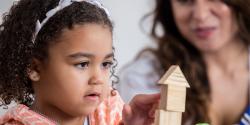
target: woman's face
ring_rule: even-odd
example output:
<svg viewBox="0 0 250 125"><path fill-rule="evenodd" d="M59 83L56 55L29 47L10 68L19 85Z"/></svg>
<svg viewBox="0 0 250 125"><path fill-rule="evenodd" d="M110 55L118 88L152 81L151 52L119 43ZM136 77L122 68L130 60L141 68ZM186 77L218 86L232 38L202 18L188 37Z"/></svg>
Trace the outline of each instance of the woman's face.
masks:
<svg viewBox="0 0 250 125"><path fill-rule="evenodd" d="M238 28L234 15L230 7L220 0L171 0L172 7L174 19L179 30L182 35L192 44L202 52L211 52L216 51L227 45L229 43L235 40L235 36Z"/></svg>

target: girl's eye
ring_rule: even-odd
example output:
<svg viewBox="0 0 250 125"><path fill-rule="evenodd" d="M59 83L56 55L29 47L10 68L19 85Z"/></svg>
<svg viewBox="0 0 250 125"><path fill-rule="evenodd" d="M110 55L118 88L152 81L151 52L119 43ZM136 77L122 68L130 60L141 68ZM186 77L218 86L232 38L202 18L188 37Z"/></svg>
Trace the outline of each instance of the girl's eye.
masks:
<svg viewBox="0 0 250 125"><path fill-rule="evenodd" d="M89 62L82 62L74 65L76 66L76 67L81 69L85 69L88 68L89 64Z"/></svg>
<svg viewBox="0 0 250 125"><path fill-rule="evenodd" d="M112 61L109 61L102 63L102 67L105 69L110 69L113 64L113 62Z"/></svg>

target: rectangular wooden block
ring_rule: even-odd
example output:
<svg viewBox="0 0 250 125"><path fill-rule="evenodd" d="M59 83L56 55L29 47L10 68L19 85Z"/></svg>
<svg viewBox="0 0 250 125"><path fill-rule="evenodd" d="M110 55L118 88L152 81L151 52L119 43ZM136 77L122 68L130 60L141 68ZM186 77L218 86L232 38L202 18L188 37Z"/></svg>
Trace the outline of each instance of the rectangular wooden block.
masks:
<svg viewBox="0 0 250 125"><path fill-rule="evenodd" d="M162 110L156 110L155 119L154 125L181 125L182 115L182 113L180 112L173 112Z"/></svg>
<svg viewBox="0 0 250 125"><path fill-rule="evenodd" d="M159 108L163 110L174 111L184 112L185 111L186 95L186 89L185 87L169 85L167 86L162 86L161 89L161 95L160 106Z"/></svg>

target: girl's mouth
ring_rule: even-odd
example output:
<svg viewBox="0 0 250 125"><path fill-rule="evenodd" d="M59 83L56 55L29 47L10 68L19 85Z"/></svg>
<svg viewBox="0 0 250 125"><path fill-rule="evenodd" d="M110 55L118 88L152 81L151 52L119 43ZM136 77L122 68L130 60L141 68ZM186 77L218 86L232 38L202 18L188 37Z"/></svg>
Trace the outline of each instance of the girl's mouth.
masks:
<svg viewBox="0 0 250 125"><path fill-rule="evenodd" d="M84 97L86 99L92 101L99 101L100 99L101 94L98 92L91 92L87 93Z"/></svg>

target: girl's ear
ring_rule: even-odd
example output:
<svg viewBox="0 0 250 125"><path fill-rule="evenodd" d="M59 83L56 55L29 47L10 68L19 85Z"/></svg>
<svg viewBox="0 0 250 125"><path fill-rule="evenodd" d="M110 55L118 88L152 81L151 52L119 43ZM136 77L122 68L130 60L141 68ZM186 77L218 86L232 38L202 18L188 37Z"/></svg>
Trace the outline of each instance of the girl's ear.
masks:
<svg viewBox="0 0 250 125"><path fill-rule="evenodd" d="M36 82L40 80L40 76L41 62L39 60L35 59L33 59L31 64L30 68L28 68L27 74L28 72L28 77L29 77L31 81Z"/></svg>

